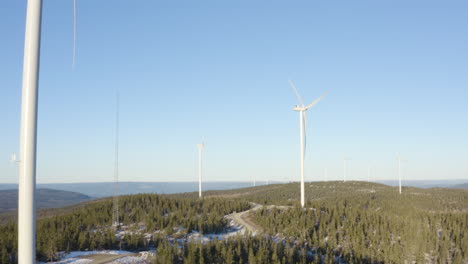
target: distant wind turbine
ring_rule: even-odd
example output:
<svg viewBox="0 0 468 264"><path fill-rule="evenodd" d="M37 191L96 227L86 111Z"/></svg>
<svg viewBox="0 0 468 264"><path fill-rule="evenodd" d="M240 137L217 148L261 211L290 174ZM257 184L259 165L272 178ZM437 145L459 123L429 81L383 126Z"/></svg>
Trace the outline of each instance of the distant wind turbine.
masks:
<svg viewBox="0 0 468 264"><path fill-rule="evenodd" d="M17 154L14 152L13 154L12 152L10 159L10 163L11 163L17 166L16 169L19 166L20 162L21 161L17 158Z"/></svg>
<svg viewBox="0 0 468 264"><path fill-rule="evenodd" d="M402 192L402 187L401 180L402 182L401 175L401 162L403 161L407 161L401 157L399 153L397 153L397 170L399 181L399 194L403 193Z"/></svg>
<svg viewBox="0 0 468 264"><path fill-rule="evenodd" d="M289 83L293 89L297 97L300 104L295 106L292 110L299 112L300 116L300 160L301 186L300 184L301 192L301 206L303 207L305 206L304 189L304 162L306 147L306 111L312 107L325 97L329 93L327 92L307 106L305 106L293 82L289 79Z"/></svg>
<svg viewBox="0 0 468 264"><path fill-rule="evenodd" d="M119 97L119 93L120 92L116 91L116 105L115 128L115 141L114 152L115 150L114 157L114 172L113 195L113 223L112 223L114 227L118 228L120 224L119 209L119 120L120 122L119 114L120 102Z"/></svg>
<svg viewBox="0 0 468 264"><path fill-rule="evenodd" d="M343 182L346 182L347 174L349 169L348 167L348 163L351 159L347 157L344 157L343 160Z"/></svg>
<svg viewBox="0 0 468 264"><path fill-rule="evenodd" d="M367 182L370 182L370 180L371 168L369 165L368 169Z"/></svg>
<svg viewBox="0 0 468 264"><path fill-rule="evenodd" d="M17 159L17 155L16 153L12 153L10 158L10 162L16 164L20 163L19 162L18 157Z"/></svg>
<svg viewBox="0 0 468 264"><path fill-rule="evenodd" d="M199 198L203 197L202 196L202 153L205 145L203 141L201 144L197 144L197 146L199 153L199 166L198 170L199 188Z"/></svg>
<svg viewBox="0 0 468 264"><path fill-rule="evenodd" d="M324 176L326 183L328 180L328 168L325 168L324 171Z"/></svg>

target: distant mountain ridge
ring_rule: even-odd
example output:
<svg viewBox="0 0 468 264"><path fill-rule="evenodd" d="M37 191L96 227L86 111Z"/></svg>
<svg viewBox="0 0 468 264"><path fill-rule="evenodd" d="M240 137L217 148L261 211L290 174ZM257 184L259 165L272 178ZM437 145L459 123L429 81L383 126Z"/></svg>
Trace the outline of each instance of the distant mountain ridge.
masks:
<svg viewBox="0 0 468 264"><path fill-rule="evenodd" d="M51 189L41 188L36 190L36 198L37 203L36 205L38 209L47 208L57 208L71 205L76 204L93 199L93 198L87 195L81 193ZM0 213L2 213L16 210L18 205L18 189L11 189L9 190L0 190Z"/></svg>
<svg viewBox="0 0 468 264"><path fill-rule="evenodd" d="M461 184L459 184L455 185L450 187L450 188L457 189L461 189L468 190L468 182L465 183Z"/></svg>
<svg viewBox="0 0 468 264"><path fill-rule="evenodd" d="M127 195L143 193L149 193L168 194L198 191L198 182L119 182L119 195ZM113 196L113 182L97 182L95 183L62 183L38 184L36 188L43 188L68 191L81 193L93 197L100 198ZM253 186L252 182L203 182L203 190L222 190L243 188ZM5 189L18 189L18 184L0 184L0 190ZM257 181L257 185L264 185L266 182Z"/></svg>
<svg viewBox="0 0 468 264"><path fill-rule="evenodd" d="M119 182L120 195L127 195L145 193L172 194L198 191L198 182ZM59 183L37 184L37 188L43 188L67 191L74 192L78 192L93 197L100 198L113 196L113 182L98 182L94 183ZM468 182L468 179L462 180L407 180L403 181L403 186L411 186L421 188L460 188L454 186ZM252 187L254 183L246 181L242 182L226 181L208 181L203 183L203 191L214 190L227 190ZM11 189L18 189L18 184L0 184L0 190ZM398 181L385 180L380 181L376 182L391 186L398 186ZM266 181L257 180L256 186L268 185ZM268 184L283 184L286 182L275 181L271 180Z"/></svg>

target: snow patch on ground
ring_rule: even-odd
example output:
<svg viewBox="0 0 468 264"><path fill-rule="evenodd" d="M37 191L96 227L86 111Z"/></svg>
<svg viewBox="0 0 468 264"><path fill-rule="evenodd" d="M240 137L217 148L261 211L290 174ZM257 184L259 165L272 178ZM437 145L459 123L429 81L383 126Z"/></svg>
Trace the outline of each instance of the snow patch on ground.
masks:
<svg viewBox="0 0 468 264"><path fill-rule="evenodd" d="M139 264L146 263L150 263L144 258L139 256L139 257L132 256L128 256L126 257L125 257L115 260L111 262L108 263L111 264L133 264L137 263Z"/></svg>
<svg viewBox="0 0 468 264"><path fill-rule="evenodd" d="M92 260L84 258L80 258L84 256L99 254L104 255L114 255L127 254L131 254L133 253L128 251L114 250L103 250L101 251L73 251L67 254L63 252L59 253L61 254L61 260L56 262L40 262L40 264L46 264L44 263L53 264L87 264L92 262Z"/></svg>
<svg viewBox="0 0 468 264"><path fill-rule="evenodd" d="M89 259L75 258L70 258L68 259L62 260L55 262L38 262L41 264L46 264L44 263L52 264L50 263L57 264L87 264L92 262L93 261Z"/></svg>
<svg viewBox="0 0 468 264"><path fill-rule="evenodd" d="M133 252L118 250L103 250L99 251L73 251L68 254L64 256L64 259L70 258L74 258L82 256L93 255L97 254L104 255L111 255L128 254L132 254Z"/></svg>
<svg viewBox="0 0 468 264"><path fill-rule="evenodd" d="M225 231L225 232L209 234L205 234L201 235L198 231L193 231L187 235L186 239L183 239L177 242L190 242L190 241L206 243L215 240L225 240L231 237L236 236L240 234L244 234L245 233L245 229L243 226L236 224L232 219L229 224L229 226Z"/></svg>

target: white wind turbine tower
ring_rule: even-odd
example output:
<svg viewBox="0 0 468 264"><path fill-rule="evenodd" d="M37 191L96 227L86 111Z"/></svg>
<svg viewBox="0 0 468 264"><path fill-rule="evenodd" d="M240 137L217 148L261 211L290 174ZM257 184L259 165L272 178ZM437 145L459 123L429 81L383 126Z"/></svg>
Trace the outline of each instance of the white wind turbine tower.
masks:
<svg viewBox="0 0 468 264"><path fill-rule="evenodd" d="M20 162L17 157L17 155L14 151L14 153L12 153L10 159L10 163L11 163L15 165L16 165L15 168L16 169L15 172L15 177L17 172L18 166L20 163Z"/></svg>
<svg viewBox="0 0 468 264"><path fill-rule="evenodd" d="M367 182L370 182L371 166L370 165L368 168Z"/></svg>
<svg viewBox="0 0 468 264"><path fill-rule="evenodd" d="M18 165L19 169L18 204L18 264L31 264L36 262L36 205L35 201L36 181L37 114L38 102L38 85L39 75L40 53L41 25L42 9L42 0L27 0L25 31L22 85L21 119L20 126L20 149ZM74 50L73 57L75 57L76 25L76 0L74 0Z"/></svg>
<svg viewBox="0 0 468 264"><path fill-rule="evenodd" d="M17 159L17 155L16 153L12 153L10 158L10 162L14 164L18 164L19 162L18 157Z"/></svg>
<svg viewBox="0 0 468 264"><path fill-rule="evenodd" d="M40 51L42 0L28 0L26 13L24 57L23 64L22 98L21 109L20 144L19 180L18 201L18 264L31 264L36 262L36 205L35 201L36 179L36 157L38 90L39 69L40 57Z"/></svg>
<svg viewBox="0 0 468 264"><path fill-rule="evenodd" d="M20 164L20 160L17 157L16 151L15 153L14 151L11 155L10 159L10 163L11 163L17 166ZM16 168L17 170L17 167Z"/></svg>
<svg viewBox="0 0 468 264"><path fill-rule="evenodd" d="M200 143L202 144L197 144L198 151L199 155L198 173L199 187L199 198L203 197L202 196L202 153L205 146L204 142Z"/></svg>
<svg viewBox="0 0 468 264"><path fill-rule="evenodd" d="M115 143L114 172L113 195L113 226L118 228L120 224L119 209L119 118L119 108L120 104L119 99L119 93L117 90L116 95L116 102L115 131Z"/></svg>
<svg viewBox="0 0 468 264"><path fill-rule="evenodd" d="M399 153L397 153L397 170L399 181L399 194L403 193L402 192L401 177L401 163L402 161L406 161L407 160L403 159Z"/></svg>
<svg viewBox="0 0 468 264"><path fill-rule="evenodd" d="M346 177L349 169L348 167L348 163L351 159L347 157L344 157L343 160L343 182L346 182Z"/></svg>
<svg viewBox="0 0 468 264"><path fill-rule="evenodd" d="M305 106L295 86L291 80L289 80L289 83L293 89L299 101L300 105L296 105L293 109L294 111L298 111L300 115L300 157L301 157L300 161L301 185L300 184L301 192L301 205L303 208L305 204L304 191L304 162L306 147L306 111L312 107L316 104L328 94L327 92L307 106Z"/></svg>

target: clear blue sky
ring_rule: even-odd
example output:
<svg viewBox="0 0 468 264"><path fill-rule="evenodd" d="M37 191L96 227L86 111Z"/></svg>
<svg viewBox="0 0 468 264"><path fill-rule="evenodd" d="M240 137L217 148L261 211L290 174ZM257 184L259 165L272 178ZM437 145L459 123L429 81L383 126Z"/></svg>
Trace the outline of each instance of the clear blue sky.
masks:
<svg viewBox="0 0 468 264"><path fill-rule="evenodd" d="M78 0L78 26L76 67L72 71L73 27L73 0L44 0L43 13L40 81L38 147L38 183L111 181L113 174L115 91L120 89L121 103L120 177L122 181L196 181L197 144L203 136L206 141L205 171L207 180L266 180L299 179L299 116L291 108L298 102L286 80L293 79L307 104L329 89L331 93L308 113L308 143L306 161L306 180L323 180L323 170L327 166L330 179L342 179L342 159L344 155L351 157L351 177L365 179L369 163L374 167L377 179L395 179L395 152L400 152L408 161L403 165L404 179L459 179L468 177L468 1L210 1L107 1ZM16 167L8 162L10 153L19 150L19 133L25 10L25 1L0 1L0 182L17 182Z"/></svg>

